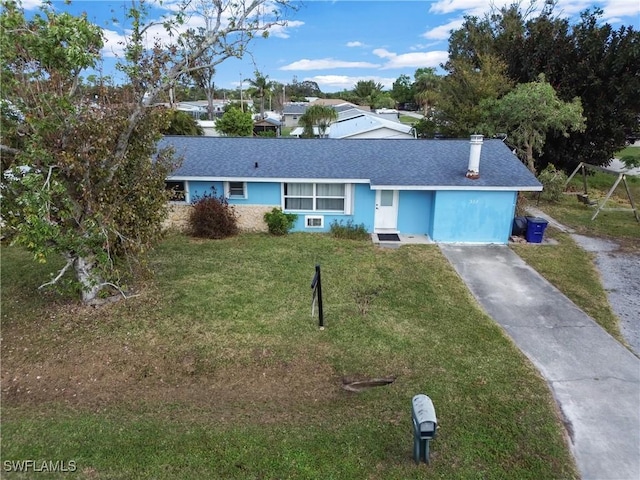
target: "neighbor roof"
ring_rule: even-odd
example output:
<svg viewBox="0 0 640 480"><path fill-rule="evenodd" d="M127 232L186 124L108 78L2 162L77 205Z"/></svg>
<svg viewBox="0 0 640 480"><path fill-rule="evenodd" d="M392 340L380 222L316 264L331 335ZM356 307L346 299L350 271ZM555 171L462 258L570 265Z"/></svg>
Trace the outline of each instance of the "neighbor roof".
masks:
<svg viewBox="0 0 640 480"><path fill-rule="evenodd" d="M533 175L501 140L484 140L480 160L480 178L473 180L466 178L470 145L469 140L412 140L401 142L391 139L301 139L168 136L161 140L159 147L172 146L183 161L169 178L175 180L224 180L253 181L338 180L370 183L373 188L387 188L432 190L441 189L541 190L542 186Z"/></svg>
<svg viewBox="0 0 640 480"><path fill-rule="evenodd" d="M283 108L283 115L299 115L304 114L309 105L308 103L291 103L289 104L285 104Z"/></svg>
<svg viewBox="0 0 640 480"><path fill-rule="evenodd" d="M254 122L254 125L268 124L274 126L281 126L281 122L277 119L272 117L266 117L262 118Z"/></svg>
<svg viewBox="0 0 640 480"><path fill-rule="evenodd" d="M367 106L361 107L354 104L341 99L317 99L310 104L312 105L317 105L330 106L337 110L342 110L351 108L355 108L355 107L363 109L370 110L370 107Z"/></svg>
<svg viewBox="0 0 640 480"><path fill-rule="evenodd" d="M378 115L356 109L352 109L340 113L337 121L331 124L331 129L329 137L337 139L349 137L367 132L384 129L386 130L395 131L400 133L399 138L406 138L411 132L413 127L399 122L388 119ZM386 138L391 138L389 134Z"/></svg>

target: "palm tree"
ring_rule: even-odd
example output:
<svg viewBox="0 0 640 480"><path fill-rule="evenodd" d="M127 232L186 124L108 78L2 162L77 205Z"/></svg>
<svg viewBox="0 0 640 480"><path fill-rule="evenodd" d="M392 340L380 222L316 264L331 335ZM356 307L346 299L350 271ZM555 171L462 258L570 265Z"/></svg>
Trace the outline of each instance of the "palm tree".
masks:
<svg viewBox="0 0 640 480"><path fill-rule="evenodd" d="M313 127L317 125L321 138L325 137L325 133L331 122L337 120L338 116L336 110L329 106L319 105L311 105L299 119L299 123L303 126L304 130L303 136L310 138L314 137Z"/></svg>
<svg viewBox="0 0 640 480"><path fill-rule="evenodd" d="M251 95L254 95L260 99L260 113L262 117L264 117L265 105L265 97L271 93L273 87L273 83L267 79L270 77L261 74L257 69L254 73L255 77L254 79L245 79L245 81L249 83L250 87L248 90Z"/></svg>
<svg viewBox="0 0 640 480"><path fill-rule="evenodd" d="M428 118L432 110L437 99L440 79L436 74L434 68L424 68L416 71L415 80L413 87L415 92L414 98L416 102L423 110L424 116Z"/></svg>

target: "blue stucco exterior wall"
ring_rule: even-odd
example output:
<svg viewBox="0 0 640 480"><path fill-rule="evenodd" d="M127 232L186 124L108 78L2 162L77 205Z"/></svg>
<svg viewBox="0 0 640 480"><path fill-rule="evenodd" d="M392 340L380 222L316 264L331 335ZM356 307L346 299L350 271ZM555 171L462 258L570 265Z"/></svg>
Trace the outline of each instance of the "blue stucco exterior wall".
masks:
<svg viewBox="0 0 640 480"><path fill-rule="evenodd" d="M404 234L428 234L432 221L433 201L434 191L400 191L398 203L398 230Z"/></svg>
<svg viewBox="0 0 640 480"><path fill-rule="evenodd" d="M246 182L247 193L246 198L232 198L228 199L229 204L246 205L281 205L281 184L277 182ZM212 187L215 188L215 195L218 196L224 194L224 183L221 181L188 181L189 201L191 202L206 193L211 195L213 192Z"/></svg>
<svg viewBox="0 0 640 480"><path fill-rule="evenodd" d="M403 234L427 234L434 242L447 243L492 243L507 244L515 212L517 192L513 191L417 191L403 190L399 192L398 223L398 231ZM343 214L316 212L294 212L299 216L292 230L310 232L328 232L333 221L346 223L351 220L355 225L363 224L370 233L374 231L375 203L375 190L371 189L369 184L354 184L352 192L352 208L350 214ZM280 182L247 182L247 199L229 199L229 204L240 205L281 205L282 188ZM217 195L224 193L224 185L222 181L188 181L188 189L190 202L206 193L212 193L214 187ZM307 215L324 217L324 224L322 228L307 228L304 221Z"/></svg>
<svg viewBox="0 0 640 480"><path fill-rule="evenodd" d="M352 206L351 214L343 214L316 212L311 211L307 212L291 212L299 215L292 231L317 232L329 232L331 225L334 221L345 224L350 221L355 225L364 224L368 232L373 232L375 205L375 191L371 189L368 184L354 184L352 194ZM305 224L305 216L324 216L324 222L323 228L308 228Z"/></svg>
<svg viewBox="0 0 640 480"><path fill-rule="evenodd" d="M189 195L189 201L192 203L200 197L204 196L205 194L218 196L223 194L223 182L219 181L218 182L202 181L189 181L187 187ZM212 188L215 188L215 193Z"/></svg>
<svg viewBox="0 0 640 480"><path fill-rule="evenodd" d="M504 244L508 243L515 211L517 192L513 191L436 191L434 199L433 221L429 235L435 242L448 243L473 243L477 244L490 243Z"/></svg>
<svg viewBox="0 0 640 480"><path fill-rule="evenodd" d="M245 199L239 199L231 198L228 200L230 204L245 205L281 205L281 184L276 182L247 182L246 187L247 191L247 195Z"/></svg>
<svg viewBox="0 0 640 480"><path fill-rule="evenodd" d="M354 199L352 220L357 225L364 224L368 232L373 232L374 226L375 204L375 198L376 194L374 190L372 190L368 184L354 184Z"/></svg>

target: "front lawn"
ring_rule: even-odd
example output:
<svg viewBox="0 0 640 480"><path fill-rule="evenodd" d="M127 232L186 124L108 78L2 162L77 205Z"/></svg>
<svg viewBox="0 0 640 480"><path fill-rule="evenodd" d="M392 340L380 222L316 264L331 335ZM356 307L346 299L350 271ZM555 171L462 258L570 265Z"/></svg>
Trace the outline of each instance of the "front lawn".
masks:
<svg viewBox="0 0 640 480"><path fill-rule="evenodd" d="M254 234L221 241L201 241L173 235L165 240L152 258L156 277L133 299L96 308L79 306L61 297L37 292L36 287L56 266L34 265L21 249L2 247L2 460L75 461L78 471L59 478L232 478L299 479L515 478L519 479L578 478L565 440L564 430L545 382L495 323L483 313L435 245L382 249L365 242L338 240L319 234L295 234L280 238ZM411 397L424 392L434 400L440 428L431 448L431 464L415 466L412 457ZM326 330L320 331L311 315L311 281L316 263L322 266ZM357 393L343 390L343 381L393 376L395 383Z"/></svg>

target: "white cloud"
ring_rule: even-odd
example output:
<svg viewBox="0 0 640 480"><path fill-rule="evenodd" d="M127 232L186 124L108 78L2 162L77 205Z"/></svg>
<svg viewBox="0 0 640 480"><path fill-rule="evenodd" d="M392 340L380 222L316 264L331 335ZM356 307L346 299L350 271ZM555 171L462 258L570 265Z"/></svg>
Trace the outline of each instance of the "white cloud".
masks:
<svg viewBox="0 0 640 480"><path fill-rule="evenodd" d="M587 0L561 0L563 1L558 1L553 10L554 15L556 15L562 18L570 18L576 16L581 12L588 8L592 8L596 6L595 3L597 2L591 2Z"/></svg>
<svg viewBox="0 0 640 480"><path fill-rule="evenodd" d="M101 52L105 58L117 58L122 56L124 52L125 44L127 40L126 36L112 30L103 29L104 41L104 45Z"/></svg>
<svg viewBox="0 0 640 480"><path fill-rule="evenodd" d="M419 44L411 45L409 48L410 51L422 51L427 50L433 47L433 46L441 44L441 42L439 41L433 41L435 42L431 42L424 44Z"/></svg>
<svg viewBox="0 0 640 480"><path fill-rule="evenodd" d="M289 29L295 28L303 26L306 23L302 21L287 21L285 25L275 25L268 29L269 35L274 37L286 39L290 37Z"/></svg>
<svg viewBox="0 0 640 480"><path fill-rule="evenodd" d="M344 68L379 68L380 65L367 62L354 62L337 60L332 58L326 58L324 59L315 59L317 60L303 59L299 60L279 68L281 70L293 70L302 71L327 69Z"/></svg>
<svg viewBox="0 0 640 480"><path fill-rule="evenodd" d="M362 42L356 41L351 41L346 43L346 47L363 47L365 46Z"/></svg>
<svg viewBox="0 0 640 480"><path fill-rule="evenodd" d="M587 9L593 10L596 6L603 10L603 19L608 22L620 21L620 17L631 17L635 19L634 22L637 25L640 18L640 3L636 0L602 0L598 1L582 0L559 0L557 6L554 8L554 12L562 17L577 17L583 11Z"/></svg>
<svg viewBox="0 0 640 480"><path fill-rule="evenodd" d="M603 8L605 21L606 20L613 22L620 19L616 17L622 17L629 16L635 18L634 24L637 26L640 22L640 5L638 0L607 0Z"/></svg>
<svg viewBox="0 0 640 480"><path fill-rule="evenodd" d="M485 0L438 0L432 4L429 10L430 13L441 14L449 14L455 12L461 11L468 15L480 15L490 9L490 5L495 4L498 8L503 5L512 2L509 0L497 0L492 2L488 2Z"/></svg>
<svg viewBox="0 0 640 480"><path fill-rule="evenodd" d="M423 37L427 39L434 40L449 40L451 30L456 30L460 28L464 23L464 19L458 18L447 23L431 29L421 35Z"/></svg>
<svg viewBox="0 0 640 480"><path fill-rule="evenodd" d="M204 26L205 22L203 17L193 17L189 18L188 22L173 29L170 34L160 20L150 20L149 22L156 22L145 31L145 44L146 48L152 48L156 41L163 45L169 45L175 43L177 36L190 28L197 29ZM105 38L105 44L102 50L103 55L110 58L122 56L126 44L129 40L131 33L131 29L125 29L118 31L103 29L103 33Z"/></svg>
<svg viewBox="0 0 640 480"><path fill-rule="evenodd" d="M187 22L174 30L172 35L168 32L159 20L154 21L159 23L152 26L147 30L146 35L147 38L146 45L150 49L157 39L162 45L168 45L175 42L176 36L184 32L188 29L197 29L201 27L205 27L205 19L201 16L197 15L193 15L188 18ZM113 30L103 29L105 37L105 45L102 52L105 57L118 57L122 55L130 30L126 30L122 33ZM268 30L270 36L281 38L289 38L288 28L297 28L305 23L301 21L290 21L285 25L272 25ZM166 4L165 7L173 7L173 4ZM224 22L221 28L225 27Z"/></svg>
<svg viewBox="0 0 640 480"><path fill-rule="evenodd" d="M352 89L358 81L373 81L381 84L386 88L391 88L396 79L387 77L373 76L369 75L357 76L327 75L319 75L311 77L305 78L305 80L316 82L323 92L338 91L346 89Z"/></svg>
<svg viewBox="0 0 640 480"><path fill-rule="evenodd" d="M444 51L418 52L399 54L382 49L376 49L372 52L379 57L385 59L386 63L382 67L382 69L398 69L410 67L413 68L432 67L437 68L448 60L448 52Z"/></svg>
<svg viewBox="0 0 640 480"><path fill-rule="evenodd" d="M603 20L612 23L620 21L628 22L630 17L635 26L640 22L640 6L637 0L559 0L554 9L554 13L563 18L570 18L575 17L584 10L599 7L603 9ZM458 11L463 14L482 17L491 10L491 5L498 9L512 4L514 0L495 0L491 2L484 0L437 0L431 5L429 12L435 14L450 14ZM541 12L545 4L544 0L537 0L533 9L533 15ZM529 2L522 2L522 10L526 10Z"/></svg>
<svg viewBox="0 0 640 480"><path fill-rule="evenodd" d="M38 8L43 4L42 0L22 0L22 5L25 10L34 10Z"/></svg>

